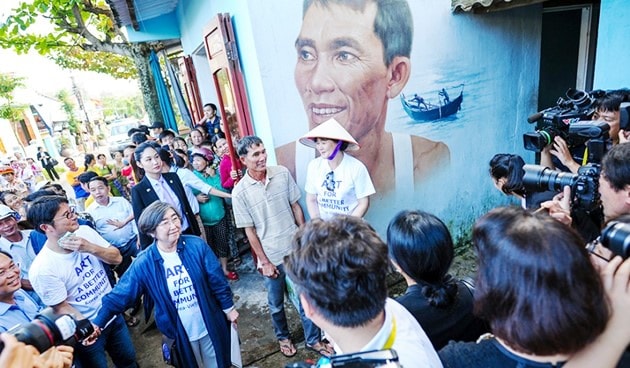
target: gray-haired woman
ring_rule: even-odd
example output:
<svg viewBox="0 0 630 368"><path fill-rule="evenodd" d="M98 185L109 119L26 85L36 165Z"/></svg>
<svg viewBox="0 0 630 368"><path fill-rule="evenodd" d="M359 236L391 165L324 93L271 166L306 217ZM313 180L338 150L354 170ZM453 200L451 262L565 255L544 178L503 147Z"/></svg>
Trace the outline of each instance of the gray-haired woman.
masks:
<svg viewBox="0 0 630 368"><path fill-rule="evenodd" d="M113 290L104 299L103 306L94 322L99 326L104 326L110 317L133 305L136 297L141 293L145 293L145 316L149 316L155 306L155 318L158 328L166 337L174 339L179 361L174 363L181 367L230 367L230 339L229 322L236 323L238 316L232 298L232 293L217 259L213 253L207 251L208 247L198 236L181 235L181 221L179 213L169 204L157 200L145 209L139 219L138 226L140 231L150 235L155 241L138 256Z"/></svg>

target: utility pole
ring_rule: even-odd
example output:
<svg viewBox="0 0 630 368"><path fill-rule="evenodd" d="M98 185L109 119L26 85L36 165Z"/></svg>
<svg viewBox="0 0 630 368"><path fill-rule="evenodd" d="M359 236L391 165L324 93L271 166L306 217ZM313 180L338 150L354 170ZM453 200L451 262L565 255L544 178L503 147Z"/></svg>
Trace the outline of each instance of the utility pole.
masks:
<svg viewBox="0 0 630 368"><path fill-rule="evenodd" d="M72 84L72 90L74 95L77 100L80 110L84 112L86 122L88 129L90 123L88 114L85 108L80 90L79 89L75 82L74 76L71 73L70 77ZM83 124L80 125L78 132L84 152L88 153L83 134Z"/></svg>

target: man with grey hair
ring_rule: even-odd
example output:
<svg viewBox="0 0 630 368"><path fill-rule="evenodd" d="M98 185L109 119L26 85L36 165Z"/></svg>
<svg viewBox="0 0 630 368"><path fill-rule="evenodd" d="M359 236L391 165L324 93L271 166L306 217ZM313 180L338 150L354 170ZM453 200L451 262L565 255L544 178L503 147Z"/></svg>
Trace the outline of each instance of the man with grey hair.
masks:
<svg viewBox="0 0 630 368"><path fill-rule="evenodd" d="M289 357L296 354L296 349L289 337L289 330L284 308L284 296L286 289L286 278L283 265L283 258L290 253L293 234L304 222L304 214L298 201L301 194L297 185L286 168L282 166L267 166L267 154L262 140L255 136L246 136L238 143L237 152L240 160L247 169L246 173L233 189L232 196L234 216L237 227L244 228L253 253L257 259L257 268L264 277L268 295L268 302L275 334L279 342L281 354ZM329 355L333 352L328 345L320 341L320 330L305 315L299 301L296 306L300 314L304 330L307 349L315 351L323 355Z"/></svg>
<svg viewBox="0 0 630 368"><path fill-rule="evenodd" d="M333 117L357 140L362 149L352 154L366 165L378 193L412 190L417 183L449 163L450 157L449 149L444 143L432 141L422 137L385 131L388 101L399 95L409 80L411 68L410 56L413 32L413 22L407 0L305 0L303 8L303 23L295 44L298 58L295 69L295 82L303 103L311 129ZM278 160L295 174L299 184L307 163L313 158L313 152L304 152L293 142L277 148Z"/></svg>

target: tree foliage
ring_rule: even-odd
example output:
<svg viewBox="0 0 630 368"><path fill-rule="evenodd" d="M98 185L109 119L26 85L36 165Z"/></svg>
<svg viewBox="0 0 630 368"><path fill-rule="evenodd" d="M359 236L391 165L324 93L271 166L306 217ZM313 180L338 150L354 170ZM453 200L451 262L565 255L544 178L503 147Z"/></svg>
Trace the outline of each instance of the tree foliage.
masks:
<svg viewBox="0 0 630 368"><path fill-rule="evenodd" d="M17 122L23 119L22 112L25 107L27 106L14 103L14 91L18 88L23 86L23 78L14 76L7 74L0 74L0 118L6 119L12 122Z"/></svg>
<svg viewBox="0 0 630 368"><path fill-rule="evenodd" d="M59 65L66 68L87 70L106 73L118 78L127 78L138 77L144 98L145 106L152 120L162 120L154 84L148 66L148 56L152 46L147 43L130 43L116 23L113 13L104 0L29 0L21 2L4 23L0 24L0 47L14 50L18 53L26 53L33 50L49 57Z"/></svg>
<svg viewBox="0 0 630 368"><path fill-rule="evenodd" d="M78 132L78 125L79 123L75 115L75 107L72 101L70 93L66 90L60 90L55 97L61 102L62 108L66 114L68 118L68 128L71 134L76 136Z"/></svg>

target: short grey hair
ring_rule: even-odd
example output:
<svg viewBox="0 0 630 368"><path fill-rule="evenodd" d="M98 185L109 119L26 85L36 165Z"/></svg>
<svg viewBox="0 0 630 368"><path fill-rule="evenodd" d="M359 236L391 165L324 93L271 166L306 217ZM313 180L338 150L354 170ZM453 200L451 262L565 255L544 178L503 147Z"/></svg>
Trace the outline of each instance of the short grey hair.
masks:
<svg viewBox="0 0 630 368"><path fill-rule="evenodd" d="M177 210L170 204L160 201L156 201L144 209L138 220L138 228L141 233L148 234L154 234L156 229L159 225L164 219L167 211L171 208L177 215L182 220Z"/></svg>
<svg viewBox="0 0 630 368"><path fill-rule="evenodd" d="M264 143L263 142L260 138L256 136L250 135L251 136L246 136L244 137L238 142L237 147L237 153L239 157L243 157L247 155L248 152L251 147L257 145L255 146L261 145Z"/></svg>

